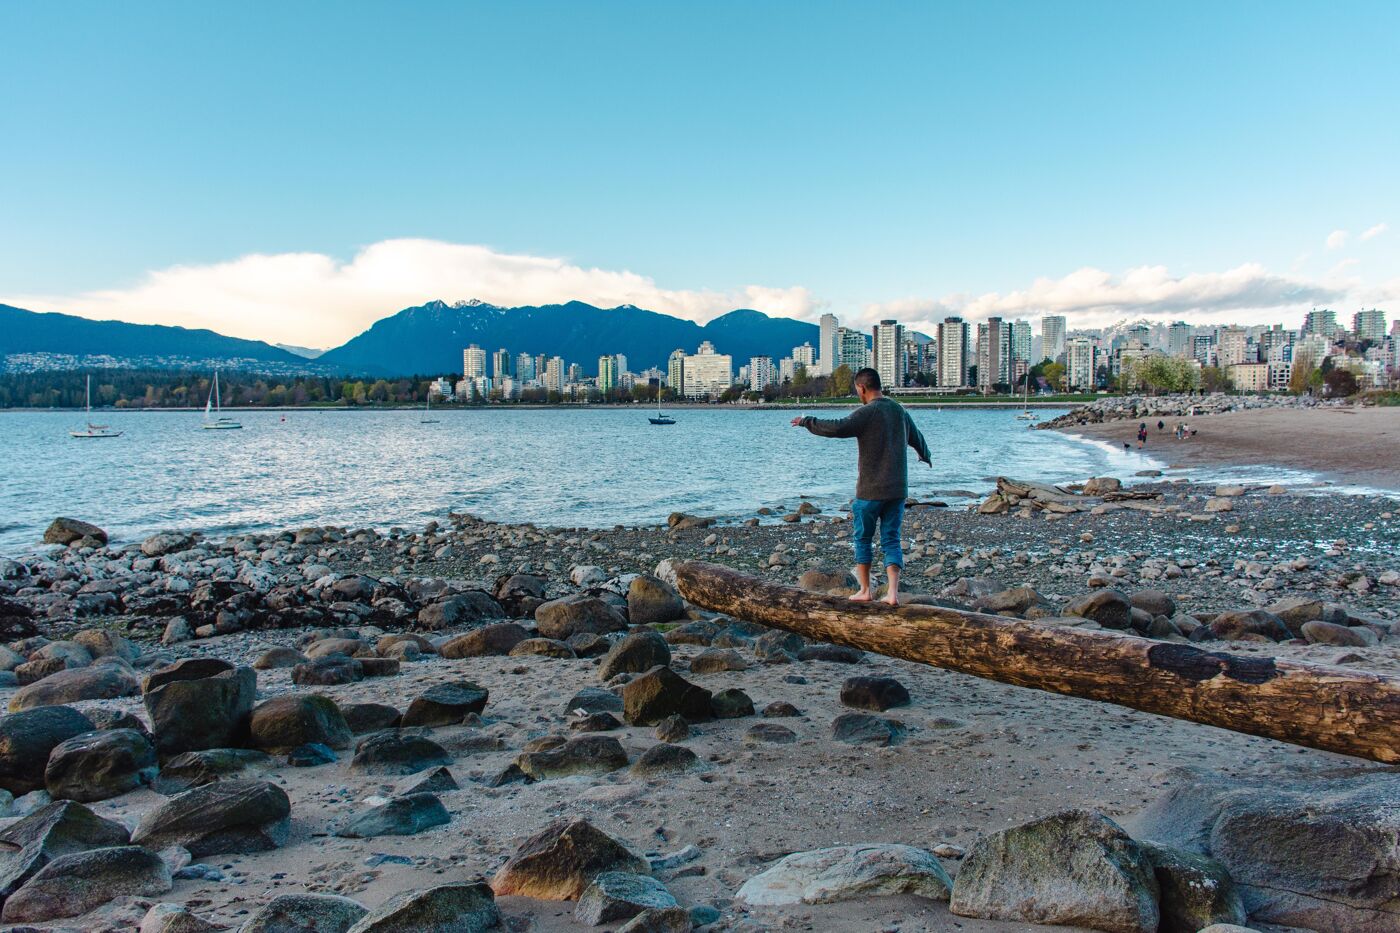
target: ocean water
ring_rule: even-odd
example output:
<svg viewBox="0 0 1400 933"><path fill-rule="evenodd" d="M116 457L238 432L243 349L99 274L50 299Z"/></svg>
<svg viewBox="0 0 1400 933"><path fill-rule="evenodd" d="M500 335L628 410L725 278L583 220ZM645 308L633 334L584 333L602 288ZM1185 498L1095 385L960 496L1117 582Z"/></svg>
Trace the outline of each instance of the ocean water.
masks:
<svg viewBox="0 0 1400 933"><path fill-rule="evenodd" d="M839 506L852 496L855 476L855 441L820 438L788 425L793 412L725 409L677 410L675 426L651 426L645 409L435 411L436 424L422 424L419 411L249 411L236 413L243 431L204 431L198 412L103 412L98 420L125 434L110 440L75 440L67 432L82 425L81 413L9 413L0 415L0 554L35 546L48 522L58 514L93 521L121 541L166 528L198 529L213 533L292 528L313 524L405 526L464 510L489 519L570 527L606 527L661 522L673 510L745 518L762 506L794 505L803 494L822 506ZM1058 483L1163 466L1148 457L1048 431L1031 431L1009 411L912 409L934 453L933 469L910 460L911 495L955 500L955 492L985 493L997 475ZM840 417L840 411L816 411L819 417Z"/></svg>

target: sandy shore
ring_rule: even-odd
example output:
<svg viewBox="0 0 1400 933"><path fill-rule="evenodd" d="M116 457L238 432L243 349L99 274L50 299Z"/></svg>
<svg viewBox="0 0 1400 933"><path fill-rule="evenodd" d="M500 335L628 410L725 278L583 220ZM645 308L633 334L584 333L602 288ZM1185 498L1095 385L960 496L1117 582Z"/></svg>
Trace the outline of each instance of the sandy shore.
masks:
<svg viewBox="0 0 1400 933"><path fill-rule="evenodd" d="M1174 466L1199 467L1234 465L1276 466L1312 472L1335 482L1400 491L1400 408L1333 408L1242 411L1185 419L1199 433L1189 440L1177 441L1172 434L1176 421L1164 417L1165 430L1157 431L1156 418L1150 419L1147 453ZM1137 419L1073 427L1068 432L1091 439L1136 445Z"/></svg>

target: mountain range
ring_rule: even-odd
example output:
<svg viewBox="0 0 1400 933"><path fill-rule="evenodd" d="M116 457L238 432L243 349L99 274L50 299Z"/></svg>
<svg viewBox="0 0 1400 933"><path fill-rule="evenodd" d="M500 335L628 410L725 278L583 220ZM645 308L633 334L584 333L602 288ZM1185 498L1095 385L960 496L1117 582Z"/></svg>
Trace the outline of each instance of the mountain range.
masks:
<svg viewBox="0 0 1400 933"><path fill-rule="evenodd" d="M776 361L804 343L817 344L818 326L742 308L703 324L627 305L606 309L576 301L563 304L506 308L480 302L430 301L381 319L360 335L311 359L302 348L286 348L259 341L228 337L206 330L94 320L57 313L38 313L0 304L0 368L11 370L67 369L90 366L148 366L178 368L213 366L280 373L295 372L384 377L462 372L462 350L473 343L490 353L498 349L560 357L582 365L585 374L595 374L600 355L624 354L632 371L664 366L670 353L678 347L692 353L706 339L734 358L736 369L752 356L767 355Z"/></svg>

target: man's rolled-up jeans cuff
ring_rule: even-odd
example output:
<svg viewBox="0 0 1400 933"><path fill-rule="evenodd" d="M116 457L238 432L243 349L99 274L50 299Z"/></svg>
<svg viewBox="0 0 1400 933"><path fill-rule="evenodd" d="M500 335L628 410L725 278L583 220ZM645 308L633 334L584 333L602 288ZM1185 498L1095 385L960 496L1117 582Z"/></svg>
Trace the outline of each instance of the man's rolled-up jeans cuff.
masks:
<svg viewBox="0 0 1400 933"><path fill-rule="evenodd" d="M868 565L872 563L873 559L873 543L870 541L862 541L858 539L854 543L855 561L857 565Z"/></svg>

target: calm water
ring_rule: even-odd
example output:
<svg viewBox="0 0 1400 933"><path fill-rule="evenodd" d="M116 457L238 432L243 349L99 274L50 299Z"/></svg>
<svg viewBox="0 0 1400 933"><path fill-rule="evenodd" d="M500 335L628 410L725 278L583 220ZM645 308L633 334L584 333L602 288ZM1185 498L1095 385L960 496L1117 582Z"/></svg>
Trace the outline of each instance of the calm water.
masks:
<svg viewBox="0 0 1400 933"><path fill-rule="evenodd" d="M13 413L1 415L0 553L34 545L53 516L66 515L96 522L120 541L172 526L222 532L327 524L404 526L461 509L490 519L591 527L660 522L673 510L739 516L807 494L823 505L839 505L851 496L854 483L855 441L818 438L788 425L790 411L678 410L674 427L651 427L643 410L502 410L433 412L439 424L422 424L420 411L237 412L243 431L201 431L201 413L102 413L99 420L126 434L114 440L74 440L67 431L82 424L82 413ZM1104 474L1125 477L1156 462L1051 432L1027 430L1011 411L912 411L936 456L933 470L910 460L911 494L930 497L954 490L986 491L995 475L1060 482Z"/></svg>

